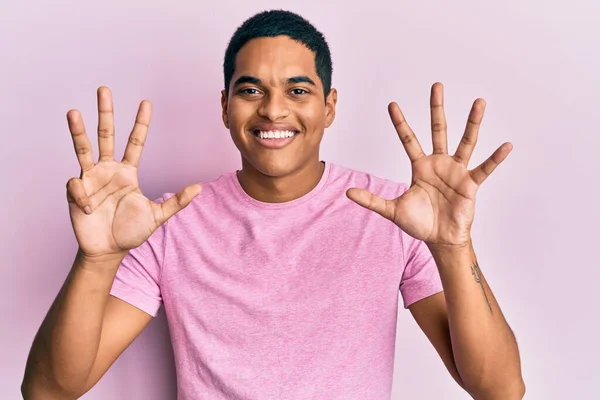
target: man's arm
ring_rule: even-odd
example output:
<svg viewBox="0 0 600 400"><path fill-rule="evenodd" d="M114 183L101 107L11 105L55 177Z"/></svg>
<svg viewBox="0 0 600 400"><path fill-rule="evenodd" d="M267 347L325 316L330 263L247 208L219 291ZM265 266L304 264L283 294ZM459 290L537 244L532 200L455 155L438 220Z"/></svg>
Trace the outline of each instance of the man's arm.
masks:
<svg viewBox="0 0 600 400"><path fill-rule="evenodd" d="M108 88L100 87L97 92L98 106L98 161L94 159L89 138L80 111L70 110L67 114L68 124L80 170L80 178L70 178L67 183L67 197L70 218L79 247L78 254L67 279L50 309L37 334L30 352L21 391L26 399L64 399L77 398L95 384L119 355L149 323L151 316L111 296L110 291L118 269L128 252L145 244L152 256L145 260L156 272L160 267L157 255L160 251L165 222L188 205L202 191L199 184L189 185L164 201L154 202L144 196L139 186L138 169L143 147L147 137L152 111L151 102L141 101L121 163L114 160L114 118L112 94ZM139 271L143 276L153 274ZM151 236L156 243L150 243Z"/></svg>
<svg viewBox="0 0 600 400"><path fill-rule="evenodd" d="M433 338L434 345L447 365L453 366L447 354L452 354L462 386L477 399L519 399L523 397L525 388L521 374L520 361L516 341L480 269L472 246L471 229L474 220L476 195L481 185L506 158L513 148L510 142L503 143L482 163L472 169L467 168L477 140L486 104L483 99L476 99L473 103L461 141L453 155L448 155L447 126L444 109L443 84L435 83L431 89L430 105L433 154L426 155L398 105L391 102L388 108L392 122L411 162L412 175L410 187L394 200L385 199L362 188L350 188L346 195L358 204L375 212L395 223L403 232L427 244L436 262L445 294L445 305L438 299L410 307L428 337ZM439 332L449 332L449 338Z"/></svg>
<svg viewBox="0 0 600 400"><path fill-rule="evenodd" d="M525 388L521 373L520 359L516 341L512 331L506 321L497 302L480 269L471 243L460 250L430 247L439 270L444 292L414 303L409 308L416 321L438 352L453 377L474 399L501 400L523 399Z"/></svg>
<svg viewBox="0 0 600 400"><path fill-rule="evenodd" d="M68 277L36 335L28 358L24 377L21 388L25 400L76 399L85 393L99 380L118 357L150 322L152 317L144 312L110 295L110 290L122 257L91 261L78 254Z"/></svg>

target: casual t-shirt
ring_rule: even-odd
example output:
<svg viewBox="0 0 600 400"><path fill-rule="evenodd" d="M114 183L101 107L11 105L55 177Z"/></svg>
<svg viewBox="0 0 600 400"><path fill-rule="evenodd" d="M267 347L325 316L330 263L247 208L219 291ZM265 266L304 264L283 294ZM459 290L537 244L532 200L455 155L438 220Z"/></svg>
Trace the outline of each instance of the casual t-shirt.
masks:
<svg viewBox="0 0 600 400"><path fill-rule="evenodd" d="M154 316L162 304L168 320L176 367L179 400L220 399L361 399L389 399L391 394L397 315L400 292L404 307L443 290L438 271L427 246L402 231L392 222L346 198L346 190L353 187L364 188L384 198L393 199L407 190L408 186L326 162L323 175L316 187L301 198L283 203L263 203L249 196L240 185L235 171L203 184L203 191L189 206L174 216L139 247L131 250L118 270L111 294Z"/></svg>

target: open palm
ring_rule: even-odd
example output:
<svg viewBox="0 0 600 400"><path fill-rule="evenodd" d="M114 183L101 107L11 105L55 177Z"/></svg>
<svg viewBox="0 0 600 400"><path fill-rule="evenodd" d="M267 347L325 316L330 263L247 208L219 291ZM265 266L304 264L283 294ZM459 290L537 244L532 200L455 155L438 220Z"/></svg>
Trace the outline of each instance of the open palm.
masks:
<svg viewBox="0 0 600 400"><path fill-rule="evenodd" d="M433 146L433 154L425 155L414 133L406 121L401 110L396 103L391 103L389 107L390 116L412 165L412 178L410 188L396 199L383 199L363 189L353 188L348 190L347 196L360 205L378 213L392 221L408 234L431 245L465 245L470 239L470 230L474 219L475 199L478 188L500 163L505 159L512 149L511 143L504 143L486 160L476 168L468 170L467 166L477 141L479 129L485 111L485 101L478 99L473 104L463 137L454 155L448 155L446 122L443 104L443 86L437 82L431 89L431 119Z"/></svg>
<svg viewBox="0 0 600 400"><path fill-rule="evenodd" d="M122 162L114 161L114 123L112 95L108 88L102 86L98 91L98 134L99 156L98 163L94 162L90 144L80 113L74 109L67 113L69 127L81 169L80 178L71 178L67 184L67 195L71 220L81 252L88 257L121 254L141 244L162 224L173 215L188 205L200 191L200 185L190 185L164 202L158 203L149 200L143 195L138 183L138 167L147 134L151 116L151 104L147 101L141 102Z"/></svg>

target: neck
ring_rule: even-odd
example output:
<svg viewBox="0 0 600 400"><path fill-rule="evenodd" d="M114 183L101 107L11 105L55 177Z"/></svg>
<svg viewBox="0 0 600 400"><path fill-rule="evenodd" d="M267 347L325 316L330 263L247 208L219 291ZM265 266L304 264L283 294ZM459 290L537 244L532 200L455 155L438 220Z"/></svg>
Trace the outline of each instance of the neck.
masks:
<svg viewBox="0 0 600 400"><path fill-rule="evenodd" d="M238 179L242 187L247 194L256 200L269 203L279 203L291 201L301 197L305 195L315 188L321 179L324 171L325 163L317 161L312 162L298 170L284 176L278 177L268 176L260 172L243 160L242 165L242 170L238 172Z"/></svg>

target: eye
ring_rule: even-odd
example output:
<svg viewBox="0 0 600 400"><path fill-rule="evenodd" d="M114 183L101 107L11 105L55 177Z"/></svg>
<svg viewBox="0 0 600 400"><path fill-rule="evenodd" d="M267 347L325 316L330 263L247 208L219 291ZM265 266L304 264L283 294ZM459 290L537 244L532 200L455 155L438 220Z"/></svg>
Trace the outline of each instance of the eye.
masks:
<svg viewBox="0 0 600 400"><path fill-rule="evenodd" d="M310 93L306 90L301 88L295 88L291 90L291 93L296 96L299 96Z"/></svg>
<svg viewBox="0 0 600 400"><path fill-rule="evenodd" d="M260 93L257 89L253 88L244 88L239 91L240 94L251 95L256 95Z"/></svg>

